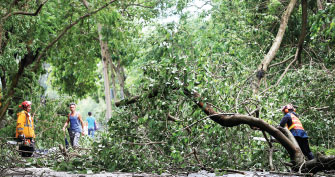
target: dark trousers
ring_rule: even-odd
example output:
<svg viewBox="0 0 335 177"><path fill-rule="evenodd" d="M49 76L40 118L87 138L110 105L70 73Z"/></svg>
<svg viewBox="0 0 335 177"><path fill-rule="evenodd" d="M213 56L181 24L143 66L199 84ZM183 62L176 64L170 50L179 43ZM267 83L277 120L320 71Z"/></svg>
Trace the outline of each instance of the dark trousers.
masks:
<svg viewBox="0 0 335 177"><path fill-rule="evenodd" d="M19 151L22 157L31 157L33 153L35 150L35 144L32 138L26 138L30 140L30 144L29 145L25 145L23 144L19 145ZM24 140L19 139L16 141L21 142Z"/></svg>
<svg viewBox="0 0 335 177"><path fill-rule="evenodd" d="M314 159L313 153L311 151L309 145L308 138L295 137L295 138L297 141L304 155L307 156L308 159L310 160Z"/></svg>

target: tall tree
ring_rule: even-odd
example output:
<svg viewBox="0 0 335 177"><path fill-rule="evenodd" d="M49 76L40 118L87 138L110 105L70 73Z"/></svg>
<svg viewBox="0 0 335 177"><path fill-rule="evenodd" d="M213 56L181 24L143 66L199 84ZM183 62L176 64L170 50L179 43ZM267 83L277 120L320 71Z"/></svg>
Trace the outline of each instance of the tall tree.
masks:
<svg viewBox="0 0 335 177"><path fill-rule="evenodd" d="M5 89L4 96L5 99L0 109L0 120L2 120L11 102L20 79L25 69L30 65L35 64L31 71L39 74L42 61L44 61L46 57L45 56L54 45L72 28L84 19L85 19L105 8L115 1L110 1L94 10L90 12L81 14L76 11L67 11L71 14L69 24L63 23L63 19L58 19L54 16L60 16L64 13L59 13L55 15L48 16L47 13L43 13L45 18L30 17L40 14L42 7L48 4L50 8L46 8L44 9L57 10L63 10L55 8L59 5L57 2L49 3L45 1L39 4L31 1L25 2L20 2L14 1L9 7L7 6L3 7L8 11L1 17L1 23L0 27L1 35L1 42L5 41L11 44L10 46L2 46L1 51L2 51L1 55L5 60L14 61L18 58L20 60L17 71L13 73L9 73L5 70L7 77L12 79L10 87ZM13 48L22 46L24 48L21 53L13 53ZM29 12L29 9L34 8L38 9L34 12ZM45 22L54 25L52 26L43 26ZM16 23L20 24L23 26L13 27ZM35 29L40 29L35 33L30 33ZM54 33L54 35L47 35L46 32ZM9 37L7 40L3 40L5 36ZM64 5L70 4L73 2L67 2L67 4L61 4ZM22 14L24 18L19 19ZM75 21L71 18L75 16ZM1 4L2 5L6 5L6 2ZM2 65L2 69L6 66ZM5 86L9 84L1 84ZM75 7L71 6L72 10Z"/></svg>

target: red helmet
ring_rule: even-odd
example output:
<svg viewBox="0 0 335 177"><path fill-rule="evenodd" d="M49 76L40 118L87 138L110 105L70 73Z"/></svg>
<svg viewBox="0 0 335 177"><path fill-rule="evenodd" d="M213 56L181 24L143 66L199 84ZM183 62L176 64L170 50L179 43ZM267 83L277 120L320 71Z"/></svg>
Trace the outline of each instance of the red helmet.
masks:
<svg viewBox="0 0 335 177"><path fill-rule="evenodd" d="M284 106L283 105L282 111L286 113L288 113L289 110L291 110L295 111L295 109L292 104L288 104Z"/></svg>
<svg viewBox="0 0 335 177"><path fill-rule="evenodd" d="M29 106L30 105L31 106L32 105L31 101L24 101L21 103L22 104L18 106L21 108L25 108Z"/></svg>

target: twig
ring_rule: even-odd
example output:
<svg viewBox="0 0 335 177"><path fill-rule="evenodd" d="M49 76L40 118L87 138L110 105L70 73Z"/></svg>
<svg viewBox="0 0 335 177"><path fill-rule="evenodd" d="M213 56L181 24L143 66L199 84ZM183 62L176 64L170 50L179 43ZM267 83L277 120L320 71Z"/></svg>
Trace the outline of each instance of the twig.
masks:
<svg viewBox="0 0 335 177"><path fill-rule="evenodd" d="M282 64L288 61L294 57L296 55L293 55L289 57L283 61L281 61L281 62L270 65L269 68Z"/></svg>
<svg viewBox="0 0 335 177"><path fill-rule="evenodd" d="M217 171L222 172L237 173L244 175L246 175L246 173L242 171L231 169L220 169ZM204 168L205 170L214 172L215 170L212 168Z"/></svg>
<svg viewBox="0 0 335 177"><path fill-rule="evenodd" d="M194 148L193 147L193 152L194 156L197 161L200 166L201 164L201 163L198 158L197 154L197 150Z"/></svg>
<svg viewBox="0 0 335 177"><path fill-rule="evenodd" d="M299 173L301 173L301 170L303 166L306 162L305 160L300 166L299 169Z"/></svg>
<svg viewBox="0 0 335 177"><path fill-rule="evenodd" d="M168 113L167 117L167 121L168 120L176 122L179 122L180 120L170 115L170 113Z"/></svg>
<svg viewBox="0 0 335 177"><path fill-rule="evenodd" d="M296 173L286 172L282 172L270 171L271 174L278 174L289 175L304 176L313 176L313 174L311 173Z"/></svg>
<svg viewBox="0 0 335 177"><path fill-rule="evenodd" d="M310 107L313 109L318 110L324 110L329 108L329 106L325 106L325 107L318 108L314 107Z"/></svg>
<svg viewBox="0 0 335 177"><path fill-rule="evenodd" d="M124 143L121 144L123 144L138 145L146 145L161 144L168 144L165 142L153 142L139 143L128 142Z"/></svg>
<svg viewBox="0 0 335 177"><path fill-rule="evenodd" d="M273 85L266 89L260 94L262 94L266 92L270 89L278 85L285 75L290 67L297 59L297 54L295 58L292 62L291 60L291 62L286 68L285 70L277 81L275 85Z"/></svg>

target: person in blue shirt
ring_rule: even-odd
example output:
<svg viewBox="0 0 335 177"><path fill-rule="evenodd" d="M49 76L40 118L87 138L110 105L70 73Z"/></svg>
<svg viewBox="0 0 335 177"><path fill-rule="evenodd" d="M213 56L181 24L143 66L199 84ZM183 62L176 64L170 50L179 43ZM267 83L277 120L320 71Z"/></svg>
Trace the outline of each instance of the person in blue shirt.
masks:
<svg viewBox="0 0 335 177"><path fill-rule="evenodd" d="M86 119L88 123L88 135L89 135L93 138L94 138L94 134L96 127L96 122L94 117L93 117L91 112L88 112L88 116L90 116L86 118L88 119Z"/></svg>
<svg viewBox="0 0 335 177"><path fill-rule="evenodd" d="M79 147L79 142L80 134L84 135L84 132L82 131L84 128L84 124L81 116L79 112L76 112L76 104L74 103L70 103L70 115L69 113L68 118L63 127L63 131L65 132L66 128L70 122L70 128L68 129L70 137L70 142L73 148Z"/></svg>
<svg viewBox="0 0 335 177"><path fill-rule="evenodd" d="M284 116L281 121L280 124L281 127L287 126L287 127L290 131L297 141L299 145L301 150L306 157L310 160L314 159L313 153L312 153L310 149L308 140L308 136L301 123L298 117L299 117L295 112L295 110L292 104L288 104L282 108L282 112L284 113Z"/></svg>

